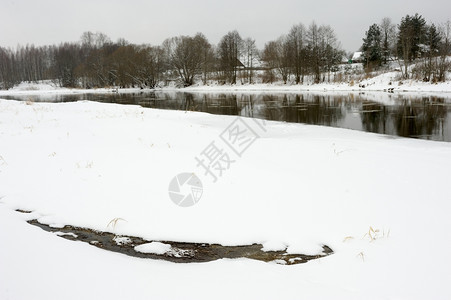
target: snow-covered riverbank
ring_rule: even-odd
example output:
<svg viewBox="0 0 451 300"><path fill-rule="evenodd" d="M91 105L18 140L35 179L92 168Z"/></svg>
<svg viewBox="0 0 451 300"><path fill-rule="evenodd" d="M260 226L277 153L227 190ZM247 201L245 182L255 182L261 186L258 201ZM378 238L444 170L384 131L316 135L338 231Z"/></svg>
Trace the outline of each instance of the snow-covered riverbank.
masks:
<svg viewBox="0 0 451 300"><path fill-rule="evenodd" d="M330 83L308 84L284 84L280 83L270 84L237 85L229 86L231 85L194 86L183 89L189 91L248 91L257 92L261 91L276 92L322 92L326 91L335 92L382 92L405 93L419 92L422 93L447 93L451 92L451 81L434 84L412 80L403 80L405 81L394 80L400 75L396 72L388 72L381 75L358 82L344 83Z"/></svg>
<svg viewBox="0 0 451 300"><path fill-rule="evenodd" d="M449 183L451 164L451 144L390 137L341 129L275 122L257 123L249 119L190 112L156 110L134 106L81 102L57 104L31 103L0 100L0 277L0 299L147 299L151 297L158 299L297 299L439 299L451 297L447 284L451 279L451 260L446 254L451 251L448 229L451 225ZM334 255L304 264L289 266L245 260L223 260L202 264L181 264L132 258L109 252L84 244L65 240L27 224L24 219L38 218L41 222L58 226L66 224L139 236L149 239L220 243L226 245L262 243L268 248L315 255L324 243L334 250ZM168 186L173 177L182 172L196 172L203 184L203 197L195 206L184 208L176 205L169 199ZM254 140L244 151L233 152L224 141L235 123L252 128ZM217 181L200 166L197 160L213 149L212 142L229 157L223 157L223 174L216 173ZM16 213L15 209L33 211L32 216Z"/></svg>
<svg viewBox="0 0 451 300"><path fill-rule="evenodd" d="M302 84L303 85L277 83L271 84L252 84L220 85L216 84L208 85L196 85L185 88L165 87L155 89L159 91L175 91L198 92L323 92L327 91L332 92L382 92L405 93L451 93L451 81L434 84L413 80L403 80L405 81L394 80L400 75L396 72L387 72L375 77L358 82L346 83L336 83ZM63 88L58 86L50 81L36 83L30 83L24 82L9 90L0 90L0 96L13 95L31 95L54 94L72 94L95 93L127 93L147 91L149 89L129 88L125 89L107 88L86 89L70 88Z"/></svg>

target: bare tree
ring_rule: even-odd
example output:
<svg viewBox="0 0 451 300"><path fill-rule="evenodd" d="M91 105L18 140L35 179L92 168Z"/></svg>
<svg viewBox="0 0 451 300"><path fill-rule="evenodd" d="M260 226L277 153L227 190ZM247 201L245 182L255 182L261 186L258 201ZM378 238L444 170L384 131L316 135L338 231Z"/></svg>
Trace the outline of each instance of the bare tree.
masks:
<svg viewBox="0 0 451 300"><path fill-rule="evenodd" d="M301 23L292 27L287 37L289 45L290 51L290 63L292 67L292 72L294 75L296 84L302 83L307 68L306 37L306 30L304 25Z"/></svg>
<svg viewBox="0 0 451 300"><path fill-rule="evenodd" d="M315 83L319 83L321 79L321 60L322 56L321 49L321 30L319 26L314 22L312 22L309 27L306 35L307 39L309 53L310 63L310 67L313 74Z"/></svg>
<svg viewBox="0 0 451 300"><path fill-rule="evenodd" d="M64 87L75 87L79 84L78 80L79 78L75 71L76 67L81 63L81 56L80 58L81 50L79 44L69 43L64 43L57 47L54 53L53 66L54 70L54 74L60 85Z"/></svg>
<svg viewBox="0 0 451 300"><path fill-rule="evenodd" d="M164 42L168 57L168 61L171 66L176 72L185 86L189 86L193 84L195 75L199 74L202 72L205 61L205 50L211 47L205 37L199 33L195 37L183 36L176 37L169 39Z"/></svg>
<svg viewBox="0 0 451 300"><path fill-rule="evenodd" d="M164 71L164 50L160 47L149 47L144 51L147 51L147 57L146 70L148 86L151 88L155 88L162 79L162 75Z"/></svg>
<svg viewBox="0 0 451 300"><path fill-rule="evenodd" d="M322 71L328 73L328 81L330 81L330 74L334 69L341 61L342 57L346 54L344 51L340 49L340 45L338 44L336 36L334 31L331 26L327 25L320 26L321 50L322 56L321 61ZM325 79L323 76L323 82Z"/></svg>
<svg viewBox="0 0 451 300"><path fill-rule="evenodd" d="M246 69L246 79L249 84L253 83L253 75L254 61L258 56L259 55L258 50L256 46L255 40L250 38L248 38L244 40L244 62Z"/></svg>
<svg viewBox="0 0 451 300"><path fill-rule="evenodd" d="M266 64L269 69L271 70L275 69L280 75L285 85L287 83L290 72L290 48L288 40L286 36L281 36L278 40L269 42L265 46L263 52L263 60Z"/></svg>
<svg viewBox="0 0 451 300"><path fill-rule="evenodd" d="M0 47L0 89L8 89L13 87L17 82L18 84L18 79L14 70L15 62L14 56L13 52L9 49L7 49Z"/></svg>
<svg viewBox="0 0 451 300"><path fill-rule="evenodd" d="M382 53L383 61L385 64L390 60L391 56L395 53L396 35L396 25L392 23L391 19L387 17L384 17L381 22L379 26L381 30L382 36Z"/></svg>
<svg viewBox="0 0 451 300"><path fill-rule="evenodd" d="M219 44L218 49L218 54L220 62L220 67L226 78L231 84L236 84L238 67L240 67L241 63L239 59L241 56L243 45L243 41L237 30L228 33L222 38Z"/></svg>
<svg viewBox="0 0 451 300"><path fill-rule="evenodd" d="M93 32L88 31L83 33L80 39L82 46L91 49L98 49L102 48L105 44L111 43L111 41L109 37L105 34L101 32L91 33Z"/></svg>
<svg viewBox="0 0 451 300"><path fill-rule="evenodd" d="M200 66L202 75L202 81L204 85L207 84L208 75L214 67L215 55L213 46L209 42L207 38L201 33L197 33L194 39L195 44L197 49L199 53Z"/></svg>
<svg viewBox="0 0 451 300"><path fill-rule="evenodd" d="M407 15L406 17L402 18L401 22L398 27L399 30L398 35L397 46L398 54L398 62L404 66L403 75L405 78L409 78L408 68L411 62L417 58L421 53L421 49L420 45L423 43L424 35L425 37L426 22L421 15L415 14L415 16L411 16ZM402 62L399 58L401 56Z"/></svg>
<svg viewBox="0 0 451 300"><path fill-rule="evenodd" d="M450 69L451 65L450 61L448 60L448 56L451 55L451 21L449 20L443 24L439 26L439 30L441 38L441 42L439 46L439 54L438 71L437 80L444 82L446 79L446 72Z"/></svg>

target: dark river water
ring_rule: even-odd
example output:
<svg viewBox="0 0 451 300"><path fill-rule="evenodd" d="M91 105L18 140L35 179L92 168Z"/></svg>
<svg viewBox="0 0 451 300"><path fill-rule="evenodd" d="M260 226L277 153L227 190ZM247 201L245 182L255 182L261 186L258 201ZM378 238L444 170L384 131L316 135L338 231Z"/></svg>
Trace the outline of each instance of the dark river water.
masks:
<svg viewBox="0 0 451 300"><path fill-rule="evenodd" d="M37 102L67 102L83 100L88 100L108 103L135 104L145 107L163 109L197 111L225 115L235 115L280 121L328 126L406 137L451 142L451 95L437 96L410 94L371 93L367 94L337 92L333 93L204 93L178 92L143 92L138 93L78 94L65 95L9 96L1 96L6 99L29 100Z"/></svg>

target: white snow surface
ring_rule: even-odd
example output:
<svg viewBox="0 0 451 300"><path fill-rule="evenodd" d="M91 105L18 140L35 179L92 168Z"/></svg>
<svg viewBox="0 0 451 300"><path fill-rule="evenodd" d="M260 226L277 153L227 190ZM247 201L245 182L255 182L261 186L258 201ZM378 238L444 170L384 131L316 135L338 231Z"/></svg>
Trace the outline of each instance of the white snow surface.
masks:
<svg viewBox="0 0 451 300"><path fill-rule="evenodd" d="M146 253L159 254L161 255L171 251L171 245L162 243L160 242L150 242L152 243L147 243L139 245L134 247L135 250L139 252Z"/></svg>
<svg viewBox="0 0 451 300"><path fill-rule="evenodd" d="M283 251L287 249L287 245L286 245L282 242L274 240L272 240L264 243L263 246L262 251Z"/></svg>
<svg viewBox="0 0 451 300"><path fill-rule="evenodd" d="M156 299L450 299L451 292L447 285L451 280L450 195L451 144L391 137L342 129L267 121L265 131L215 183L196 164L195 158L213 141L219 141L219 136L237 117L88 102L49 104L0 100L0 287L0 299L149 299L150 295ZM230 260L224 259L208 263L182 264L134 258L100 249L84 243L69 241L24 222L33 217L44 223L60 226L66 224L113 232L118 235L135 235L151 240L165 240L218 243L229 245L260 243L274 249L286 246L288 252L316 254L325 243L335 251L333 255L304 264L285 266L244 259ZM177 207L168 197L168 184L180 172L196 172L204 186L202 198L194 207ZM21 214L14 209L33 210L33 214ZM371 226L376 232L368 234ZM250 124L253 120L241 119Z"/></svg>

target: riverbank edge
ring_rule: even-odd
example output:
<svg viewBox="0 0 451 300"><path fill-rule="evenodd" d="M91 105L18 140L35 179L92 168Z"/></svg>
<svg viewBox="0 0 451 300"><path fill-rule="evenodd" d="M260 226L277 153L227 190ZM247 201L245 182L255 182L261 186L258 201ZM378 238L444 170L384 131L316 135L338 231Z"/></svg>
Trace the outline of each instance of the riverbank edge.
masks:
<svg viewBox="0 0 451 300"><path fill-rule="evenodd" d="M434 84L412 81L404 84L362 84L354 86L347 84L323 84L301 85L274 85L262 84L240 85L202 85L192 86L184 88L168 87L150 89L132 88L123 88L125 89L109 88L83 89L77 88L63 88L55 87L51 89L48 86L41 88L40 84L30 84L28 87L8 90L0 90L0 96L28 95L47 94L82 94L129 93L152 92L185 92L208 93L235 93L239 92L248 93L268 92L287 93L299 93L312 92L316 93L327 92L347 92L351 93L374 92L401 93L451 93L451 86L450 82Z"/></svg>

